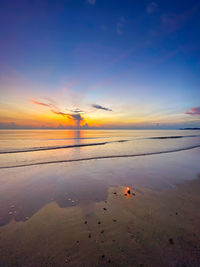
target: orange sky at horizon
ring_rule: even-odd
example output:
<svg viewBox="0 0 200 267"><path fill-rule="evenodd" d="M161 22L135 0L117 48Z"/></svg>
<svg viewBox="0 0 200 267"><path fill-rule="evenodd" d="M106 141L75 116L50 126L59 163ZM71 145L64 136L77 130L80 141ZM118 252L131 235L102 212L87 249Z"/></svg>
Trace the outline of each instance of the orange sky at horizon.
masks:
<svg viewBox="0 0 200 267"><path fill-rule="evenodd" d="M83 118L80 122L81 127L102 128L132 128L136 127L147 128L164 126L170 125L173 127L180 127L178 125L186 122L189 123L198 123L198 117L192 116L186 114L186 109L182 109L179 103L171 103L167 102L167 108L165 108L165 99L159 102L155 100L148 101L141 97L124 99L123 92L114 96L107 94L106 96L98 95L98 91L81 92L75 87L80 85L74 82L67 88L63 86L51 90L43 85L29 82L19 75L15 73L14 75L8 76L0 76L1 84L0 115L0 127L4 128L16 125L16 129L25 127L36 128L50 127L55 128L75 128L77 124L73 119L68 117L72 114L78 116L77 110L82 110L79 115ZM98 104L101 108L94 108L93 103Z"/></svg>

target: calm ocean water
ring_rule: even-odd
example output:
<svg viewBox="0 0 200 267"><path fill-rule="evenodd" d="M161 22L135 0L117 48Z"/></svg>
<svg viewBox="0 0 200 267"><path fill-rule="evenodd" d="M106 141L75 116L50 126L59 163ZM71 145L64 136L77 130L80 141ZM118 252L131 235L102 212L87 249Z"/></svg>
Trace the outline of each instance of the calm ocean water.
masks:
<svg viewBox="0 0 200 267"><path fill-rule="evenodd" d="M178 130L93 130L0 130L0 168L1 168L36 165L41 164L47 164L72 161L78 161L96 159L122 157L130 156L135 157L147 155L178 151L200 146L200 131Z"/></svg>

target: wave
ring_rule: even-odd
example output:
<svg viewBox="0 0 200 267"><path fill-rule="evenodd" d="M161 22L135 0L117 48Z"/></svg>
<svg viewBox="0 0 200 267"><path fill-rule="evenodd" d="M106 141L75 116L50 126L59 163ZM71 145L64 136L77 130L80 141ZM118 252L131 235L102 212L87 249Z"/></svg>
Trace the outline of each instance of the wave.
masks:
<svg viewBox="0 0 200 267"><path fill-rule="evenodd" d="M36 152L38 151L55 150L60 149L73 148L80 147L91 146L104 145L108 142L103 142L101 143L82 144L76 145L60 146L56 146L40 147L30 148L26 149L16 150L4 151L0 151L0 154L4 154L17 153Z"/></svg>
<svg viewBox="0 0 200 267"><path fill-rule="evenodd" d="M0 154L6 154L19 153L34 152L50 150L64 149L71 148L75 148L91 146L95 146L104 145L110 143L126 142L129 140L118 140L116 141L111 141L95 143L81 144L73 145L61 146L57 146L39 147L29 148L25 149L21 149L6 151L0 151Z"/></svg>
<svg viewBox="0 0 200 267"><path fill-rule="evenodd" d="M109 141L83 144L79 144L62 146L51 146L39 147L35 147L23 149L10 150L0 151L0 154L8 154L19 153L34 152L52 150L64 149L73 148L86 147L91 146L95 146L104 145L112 143L119 143L128 142L136 140L143 140L152 139L156 140L173 139L187 138L196 137L200 137L200 135L189 135L185 136L166 136L148 137L144 138L136 137L133 139L124 140L126 139L111 141ZM78 137L77 139L79 139ZM91 139L93 139L92 137Z"/></svg>
<svg viewBox="0 0 200 267"><path fill-rule="evenodd" d="M189 135L185 136L165 136L151 137L146 138L148 139L174 139L187 138L196 137L200 137L200 135Z"/></svg>
<svg viewBox="0 0 200 267"><path fill-rule="evenodd" d="M125 155L113 155L103 156L99 156L84 158L73 159L65 160L50 161L46 162L30 163L18 165L5 166L1 166L0 169L4 169L22 167L35 166L39 165L54 164L62 163L77 162L95 160L104 159L123 158L134 157L149 156L163 154L179 152L187 150L189 150L200 147L200 143L199 145L195 145L193 146L175 149L171 150L167 150L154 152L141 153Z"/></svg>

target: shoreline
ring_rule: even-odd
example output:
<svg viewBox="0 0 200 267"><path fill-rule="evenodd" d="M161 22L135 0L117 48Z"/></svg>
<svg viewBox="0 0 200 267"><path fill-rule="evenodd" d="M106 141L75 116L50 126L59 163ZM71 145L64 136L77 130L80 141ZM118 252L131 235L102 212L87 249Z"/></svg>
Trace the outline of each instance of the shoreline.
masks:
<svg viewBox="0 0 200 267"><path fill-rule="evenodd" d="M26 164L17 165L9 166L1 166L0 169L18 168L22 167L26 167L40 165L55 164L60 163L77 162L94 160L107 159L124 158L141 157L146 156L150 156L164 154L179 152L189 150L195 149L200 147L200 145L196 145L192 146L183 148L180 148L172 150L161 151L146 153L135 154L129 155L114 155L104 156L100 156L85 158L76 159L62 160L54 161L42 162Z"/></svg>

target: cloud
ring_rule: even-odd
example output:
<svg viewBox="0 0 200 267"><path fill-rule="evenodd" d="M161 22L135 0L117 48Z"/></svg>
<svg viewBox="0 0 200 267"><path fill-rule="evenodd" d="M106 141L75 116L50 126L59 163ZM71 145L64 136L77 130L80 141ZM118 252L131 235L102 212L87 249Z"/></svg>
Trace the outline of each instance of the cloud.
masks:
<svg viewBox="0 0 200 267"><path fill-rule="evenodd" d="M96 0L86 0L87 3L91 5L95 5L96 4Z"/></svg>
<svg viewBox="0 0 200 267"><path fill-rule="evenodd" d="M67 117L69 119L71 119L75 121L77 125L77 127L80 127L80 122L85 120L84 119L81 115L82 114L79 114L84 112L82 111L78 108L77 108L73 110L72 109L72 113L65 113L60 111L56 106L57 105L55 105L51 103L46 103L34 100L35 99L31 99L30 101L35 104L38 105L44 106L50 108L50 111L55 114L58 115L62 115L60 116Z"/></svg>
<svg viewBox="0 0 200 267"><path fill-rule="evenodd" d="M32 99L30 101L31 103L39 105L44 106L51 108L57 109L57 108L54 103L56 102L52 103L47 103L42 102ZM48 102L52 101L48 99L50 101Z"/></svg>
<svg viewBox="0 0 200 267"><path fill-rule="evenodd" d="M59 129L63 129L65 127L61 124L59 124L57 128Z"/></svg>
<svg viewBox="0 0 200 267"><path fill-rule="evenodd" d="M65 86L66 87L61 90L61 94L63 95L67 92L66 91L70 89L70 87L71 87L79 83L78 81L74 81L70 82Z"/></svg>
<svg viewBox="0 0 200 267"><path fill-rule="evenodd" d="M35 99L31 99L30 102L31 102L38 105L45 106L49 107L49 104L48 104L34 100Z"/></svg>
<svg viewBox="0 0 200 267"><path fill-rule="evenodd" d="M169 32L172 32L178 30L182 26L185 21L185 16L183 14L179 15L173 14L162 14L161 17L161 21L163 29L164 29Z"/></svg>
<svg viewBox="0 0 200 267"><path fill-rule="evenodd" d="M93 106L94 108L108 111L112 111L112 109L107 108L100 105L94 104L92 104L92 108Z"/></svg>
<svg viewBox="0 0 200 267"><path fill-rule="evenodd" d="M80 115L82 114L76 113L65 113L58 111L51 110L54 114L59 115L65 116L69 119L71 119L77 122L77 123L80 127L80 122L84 120L82 116Z"/></svg>
<svg viewBox="0 0 200 267"><path fill-rule="evenodd" d="M125 22L126 22L124 17L122 16L117 23L117 30L116 30L118 35L122 35L123 34L124 26Z"/></svg>
<svg viewBox="0 0 200 267"><path fill-rule="evenodd" d="M152 2L148 4L146 10L147 13L150 14L154 13L156 10L158 6L155 2Z"/></svg>
<svg viewBox="0 0 200 267"><path fill-rule="evenodd" d="M69 114L68 113L64 113L59 111L51 110L54 114L59 115L65 116L69 116Z"/></svg>
<svg viewBox="0 0 200 267"><path fill-rule="evenodd" d="M162 14L161 17L161 22L162 30L167 31L165 32L170 33L179 30L189 19L193 18L194 14L198 12L196 11L199 11L199 5L197 5L188 10L183 13L177 14L169 13L171 14Z"/></svg>
<svg viewBox="0 0 200 267"><path fill-rule="evenodd" d="M84 111L78 108L75 108L71 110L71 112L76 113L84 113Z"/></svg>
<svg viewBox="0 0 200 267"><path fill-rule="evenodd" d="M188 111L187 110L186 114L194 116L200 115L200 107L196 107L192 108Z"/></svg>
<svg viewBox="0 0 200 267"><path fill-rule="evenodd" d="M68 118L70 118L77 121L81 121L84 120L82 116L80 116L82 115L78 113L76 114L67 114Z"/></svg>

